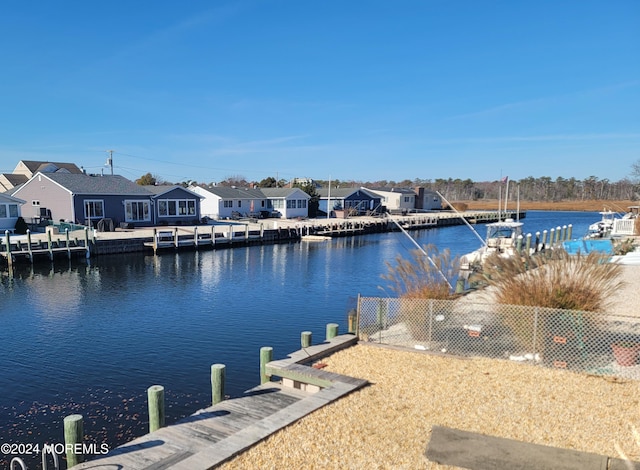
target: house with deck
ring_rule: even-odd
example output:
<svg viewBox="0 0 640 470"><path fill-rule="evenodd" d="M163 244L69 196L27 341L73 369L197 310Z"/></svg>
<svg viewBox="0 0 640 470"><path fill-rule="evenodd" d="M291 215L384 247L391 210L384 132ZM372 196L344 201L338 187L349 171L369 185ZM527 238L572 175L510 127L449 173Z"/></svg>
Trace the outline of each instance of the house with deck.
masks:
<svg viewBox="0 0 640 470"><path fill-rule="evenodd" d="M321 188L316 191L320 195L319 206L319 210L326 214L329 210L334 216L343 217L367 215L377 215L382 213L381 196L363 187L358 188Z"/></svg>
<svg viewBox="0 0 640 470"><path fill-rule="evenodd" d="M193 185L188 189L202 197L201 207L202 217L206 217L214 220L223 219L235 219L243 217L268 217L271 211L268 207L267 198L259 189L242 189L231 187L216 186L208 187Z"/></svg>
<svg viewBox="0 0 640 470"><path fill-rule="evenodd" d="M400 188L367 188L372 192L380 196L382 206L392 213L407 213L415 210L417 193L412 189Z"/></svg>
<svg viewBox="0 0 640 470"><path fill-rule="evenodd" d="M37 224L46 223L50 220L78 223L107 231L121 224L137 226L151 226L155 224L153 206L153 193L141 186L119 175L88 175L83 173L77 174L65 172L43 173L39 172L14 191L11 195L26 201L22 208L22 215L28 223Z"/></svg>
<svg viewBox="0 0 640 470"><path fill-rule="evenodd" d="M309 214L308 210L309 202L311 196L299 188L260 188L260 191L266 196L268 207L279 214L284 218L290 219L301 218L307 218Z"/></svg>
<svg viewBox="0 0 640 470"><path fill-rule="evenodd" d="M151 207L153 211L151 219L155 222L155 225L196 225L200 223L201 215L201 210L200 205L204 197L180 185L145 185L143 188L153 194Z"/></svg>

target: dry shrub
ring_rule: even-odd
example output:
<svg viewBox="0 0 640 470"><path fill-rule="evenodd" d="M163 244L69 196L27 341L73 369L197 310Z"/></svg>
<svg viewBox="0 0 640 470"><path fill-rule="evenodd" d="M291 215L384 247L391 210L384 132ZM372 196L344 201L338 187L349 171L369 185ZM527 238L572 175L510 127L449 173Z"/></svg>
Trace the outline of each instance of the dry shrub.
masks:
<svg viewBox="0 0 640 470"><path fill-rule="evenodd" d="M449 316L450 309L447 302L441 302L458 297L452 286L459 271L459 257L452 258L448 249L441 252L433 245L423 246L424 253L417 249L411 251L411 259L406 259L401 256L397 256L394 263L386 262L387 268L387 273L380 276L388 282L388 287L401 299L400 306L399 318L407 327L415 340L432 340L433 330L428 326L434 324L433 320L436 315ZM439 328L443 328L446 322L442 321L437 323Z"/></svg>
<svg viewBox="0 0 640 470"><path fill-rule="evenodd" d="M597 312L603 312L609 305L612 293L621 288L623 284L619 279L623 266L608 262L608 256L594 251L586 255L581 253L570 255L565 250L552 250L545 253L527 257L493 258L484 266L484 274L488 284L493 287L495 300L503 304L536 306L563 309Z"/></svg>
<svg viewBox="0 0 640 470"><path fill-rule="evenodd" d="M455 201L451 203L451 207L459 212L464 212L468 210L469 206L467 203L456 201Z"/></svg>
<svg viewBox="0 0 640 470"><path fill-rule="evenodd" d="M426 245L423 252L417 249L411 251L411 259L406 259L399 255L395 258L395 264L386 261L387 273L380 276L388 282L388 286L399 298L416 299L439 299L444 300L456 298L456 294L451 287L459 271L459 257L452 258L448 249L441 252L433 245Z"/></svg>

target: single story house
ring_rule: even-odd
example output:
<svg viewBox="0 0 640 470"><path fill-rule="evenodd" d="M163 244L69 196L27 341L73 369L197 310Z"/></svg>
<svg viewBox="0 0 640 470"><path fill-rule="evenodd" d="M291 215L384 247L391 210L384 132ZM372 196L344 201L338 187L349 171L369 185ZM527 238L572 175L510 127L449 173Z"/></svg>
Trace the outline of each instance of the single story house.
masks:
<svg viewBox="0 0 640 470"><path fill-rule="evenodd" d="M152 226L158 224L158 219L174 224L183 223L192 223L200 219L199 197L182 188L177 191L175 187L170 186L154 192L119 175L97 175L77 174L54 172L56 173L38 173L17 189L12 195L26 201L22 211L23 216L28 223L39 223L43 220L68 221L108 230L121 224L137 226ZM190 201L198 201L191 205Z"/></svg>
<svg viewBox="0 0 640 470"><path fill-rule="evenodd" d="M416 196L416 203L415 208L419 210L442 210L442 200L440 196L436 191L428 190L421 187L415 188Z"/></svg>
<svg viewBox="0 0 640 470"><path fill-rule="evenodd" d="M151 218L155 223L155 225L194 225L200 223L201 213L200 204L204 197L179 185L145 185L144 188L152 194L152 203L153 213Z"/></svg>
<svg viewBox="0 0 640 470"><path fill-rule="evenodd" d="M319 204L319 210L327 214L327 212L344 211L344 216L361 215L373 215L382 213L381 196L365 188L321 188L316 191L320 197Z"/></svg>
<svg viewBox="0 0 640 470"><path fill-rule="evenodd" d="M4 194L0 194L0 231L2 235L7 231L13 231L14 228L19 217L21 217L21 207L26 201Z"/></svg>
<svg viewBox="0 0 640 470"><path fill-rule="evenodd" d="M203 198L201 205L202 217L207 217L214 220L244 217L265 217L270 215L271 211L268 206L267 199L265 195L258 189L241 189L230 187L217 186L211 187L205 187L194 185L189 187L189 190L197 194Z"/></svg>
<svg viewBox="0 0 640 470"><path fill-rule="evenodd" d="M389 212L401 212L405 213L415 210L416 206L416 197L417 195L415 191L411 189L399 188L369 188L370 191L380 196L381 198L381 203Z"/></svg>
<svg viewBox="0 0 640 470"><path fill-rule="evenodd" d="M290 219L299 218L305 218L309 216L308 207L311 196L299 188L260 188L261 192L266 196L267 200L268 208L278 212L284 218Z"/></svg>

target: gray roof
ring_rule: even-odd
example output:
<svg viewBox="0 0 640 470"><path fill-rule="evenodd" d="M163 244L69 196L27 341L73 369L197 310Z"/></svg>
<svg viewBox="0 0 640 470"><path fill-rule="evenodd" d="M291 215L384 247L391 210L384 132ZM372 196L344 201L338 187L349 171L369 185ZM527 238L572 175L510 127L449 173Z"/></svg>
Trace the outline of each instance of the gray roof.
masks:
<svg viewBox="0 0 640 470"><path fill-rule="evenodd" d="M26 175L9 173L3 173L3 175L9 183L11 183L14 187L24 183L28 181L28 177Z"/></svg>
<svg viewBox="0 0 640 470"><path fill-rule="evenodd" d="M158 196L172 191L178 189L191 195L192 196L202 199L202 196L180 185L144 185L143 187L156 196Z"/></svg>
<svg viewBox="0 0 640 470"><path fill-rule="evenodd" d="M59 169L62 169L74 174L80 174L84 172L73 163L59 162L33 161L25 160L20 161L34 174L50 165L53 165Z"/></svg>
<svg viewBox="0 0 640 470"><path fill-rule="evenodd" d="M271 198L285 198L291 194L295 192L300 191L304 193L304 194L308 196L308 194L298 188L259 188L264 193L266 197Z"/></svg>
<svg viewBox="0 0 640 470"><path fill-rule="evenodd" d="M368 197L373 198L381 198L378 194L373 193L365 188L331 188L330 193L331 198L346 198L350 196L354 193L358 191L365 193ZM329 192L328 188L321 188L317 190L320 197L325 198L329 197Z"/></svg>
<svg viewBox="0 0 640 470"><path fill-rule="evenodd" d="M43 176L52 180L75 194L125 195L144 195L151 196L152 194L144 187L133 182L119 175L90 176L82 173L78 174L64 173L43 173Z"/></svg>
<svg viewBox="0 0 640 470"><path fill-rule="evenodd" d="M243 189L219 186L203 188L207 191L223 199L266 199L265 194L259 189L253 189L249 188Z"/></svg>
<svg viewBox="0 0 640 470"><path fill-rule="evenodd" d="M0 193L0 201L5 202L23 204L27 201L17 198L5 193Z"/></svg>
<svg viewBox="0 0 640 470"><path fill-rule="evenodd" d="M393 187L391 188L385 187L381 187L383 188L366 188L371 191L382 192L390 192L402 194L415 195L417 194L415 190L407 188L397 188Z"/></svg>

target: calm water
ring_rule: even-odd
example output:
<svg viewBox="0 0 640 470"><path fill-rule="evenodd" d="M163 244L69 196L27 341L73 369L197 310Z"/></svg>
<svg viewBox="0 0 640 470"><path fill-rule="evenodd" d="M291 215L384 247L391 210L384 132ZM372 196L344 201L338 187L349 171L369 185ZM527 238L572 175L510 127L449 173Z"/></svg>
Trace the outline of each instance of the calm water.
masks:
<svg viewBox="0 0 640 470"><path fill-rule="evenodd" d="M146 431L146 389L153 384L165 385L168 424L207 405L210 398L210 364L226 363L226 393L234 397L259 383L259 348L272 345L276 359L299 348L300 331L312 330L315 342L323 341L327 322L336 322L345 333L347 311L355 306L357 295L383 296L385 264L399 254L406 256L415 246L401 232L331 240L327 243L294 243L152 256L138 255L100 257L87 262L57 260L55 265L20 266L11 280L4 272L0 285L0 336L3 353L0 358L0 442L61 442L63 416L80 412L85 418L85 432L93 441L114 447ZM463 254L479 247L479 241L466 225L413 232L416 242L450 249L453 254ZM598 213L548 212L529 211L525 220L525 232L534 232L572 223L574 237L584 235L589 224L599 220ZM484 237L485 226L476 226Z"/></svg>

